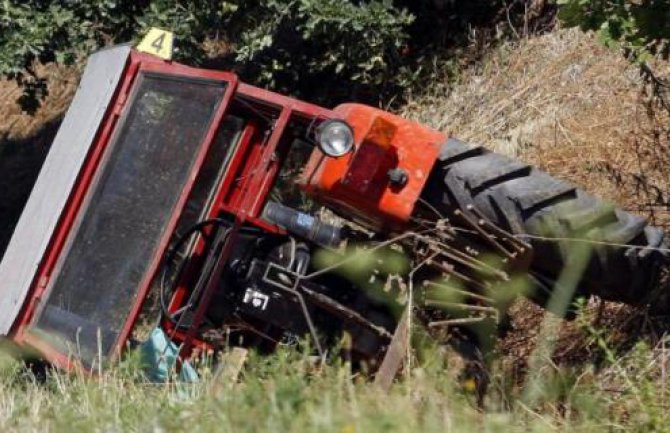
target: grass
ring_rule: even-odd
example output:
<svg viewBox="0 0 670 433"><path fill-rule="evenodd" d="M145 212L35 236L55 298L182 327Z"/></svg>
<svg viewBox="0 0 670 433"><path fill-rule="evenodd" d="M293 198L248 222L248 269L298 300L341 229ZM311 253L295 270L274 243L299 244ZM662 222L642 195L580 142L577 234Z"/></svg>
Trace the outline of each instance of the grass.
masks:
<svg viewBox="0 0 670 433"><path fill-rule="evenodd" d="M206 365L200 367L201 381L196 384L152 384L144 380L135 357L130 357L98 378L52 370L40 380L17 359L5 354L0 363L0 431L21 432L119 431L154 432L190 431L211 432L311 431L344 433L361 432L626 432L668 431L670 424L665 417L668 409L667 392L668 342L663 329L647 324L660 333L636 334L617 321L608 322L595 301L580 303L577 318L570 326L570 346L560 336L567 329L556 316L543 312L536 327L537 339L523 342L528 353L521 354L510 351L508 342L503 340L497 353L492 354L490 366L491 382L483 409L477 406L474 391L460 376L464 363L449 350L421 337L418 329L415 349L410 371L401 376L388 391L380 389L366 376L352 371L349 365L336 358L326 365L316 364L308 352L285 348L270 356L251 355L238 380L218 383ZM574 285L579 266L565 268L563 279L566 287ZM556 353L576 349L581 356L559 360ZM529 316L515 312L511 334L517 333L518 322ZM551 302L567 307L565 299L555 294ZM626 326L640 328L631 318L638 317L629 312Z"/></svg>
<svg viewBox="0 0 670 433"><path fill-rule="evenodd" d="M610 347L606 331L595 329L585 312L578 321L600 355L578 365L560 367L545 358L535 363L525 382L511 383L501 357L492 364L492 383L483 412L476 407L473 396L463 389L455 377L451 358L435 348L425 351L409 375L398 380L389 392L382 391L363 376L352 373L347 363L335 362L319 368L309 356L287 349L266 358L252 354L237 382L213 388L211 376L205 368L201 383L193 385L157 385L144 382L132 360L117 366L96 380L79 375L53 371L41 382L16 359L3 355L0 370L0 432L55 432L89 431L158 432L187 431L210 432L310 431L342 433L359 432L453 432L656 431L667 431L670 425L665 416L668 410L666 379L667 352L664 339L656 348L640 342L622 354Z"/></svg>

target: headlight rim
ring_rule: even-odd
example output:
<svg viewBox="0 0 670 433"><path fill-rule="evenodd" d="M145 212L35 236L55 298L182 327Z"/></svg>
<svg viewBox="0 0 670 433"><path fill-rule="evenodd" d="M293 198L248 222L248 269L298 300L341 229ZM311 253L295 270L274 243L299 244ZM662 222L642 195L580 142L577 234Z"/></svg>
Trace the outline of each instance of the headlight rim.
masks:
<svg viewBox="0 0 670 433"><path fill-rule="evenodd" d="M325 120L316 127L315 141L320 151L327 156L334 158L340 158L352 152L355 146L354 132L351 125L343 119L334 118ZM330 145L330 152L328 149L328 145L324 145L323 135L327 128L332 125L342 125L347 129L349 138L349 143L344 151L340 152L333 152L334 147Z"/></svg>

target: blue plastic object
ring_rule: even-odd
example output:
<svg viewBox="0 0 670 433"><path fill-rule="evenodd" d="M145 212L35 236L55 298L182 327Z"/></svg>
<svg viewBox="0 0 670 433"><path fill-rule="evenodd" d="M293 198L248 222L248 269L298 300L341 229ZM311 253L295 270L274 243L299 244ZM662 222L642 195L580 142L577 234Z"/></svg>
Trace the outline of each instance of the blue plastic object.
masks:
<svg viewBox="0 0 670 433"><path fill-rule="evenodd" d="M142 363L146 375L149 380L156 383L164 383L175 378L175 366L179 350L177 346L170 340L162 329L156 328L152 332L148 340L143 343L140 348ZM176 377L179 381L187 383L196 383L200 379L197 373L190 363L184 362L181 366L179 373Z"/></svg>

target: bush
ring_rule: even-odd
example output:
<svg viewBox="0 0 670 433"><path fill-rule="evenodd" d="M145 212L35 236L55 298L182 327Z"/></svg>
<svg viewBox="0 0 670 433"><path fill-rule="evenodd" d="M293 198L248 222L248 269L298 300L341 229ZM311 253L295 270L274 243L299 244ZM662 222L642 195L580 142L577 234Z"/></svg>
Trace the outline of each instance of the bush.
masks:
<svg viewBox="0 0 670 433"><path fill-rule="evenodd" d="M134 18L142 9L145 2L104 0L99 2L83 2L75 0L52 2L41 0L8 0L0 3L0 76L15 79L26 91L20 101L26 109L36 109L37 98L43 96L46 92L45 80L39 78L34 71L35 62L45 62L56 61L63 64L73 64L80 55L116 40L123 40L131 37L135 28Z"/></svg>
<svg viewBox="0 0 670 433"><path fill-rule="evenodd" d="M21 101L25 108L36 108L35 104L47 91L45 84L34 71L35 62L75 63L96 49L109 44L136 40L152 26L173 30L177 36L176 59L191 64L236 70L243 80L328 105L348 100L356 100L376 104L402 97L403 91L426 81L434 64L443 64L461 56L461 48L475 43L475 52L507 34L517 34L515 27L523 26L524 32L533 31L532 17L549 17L552 23L553 11L543 0L508 0L459 2L451 0L103 0L96 2L84 2L80 0L6 0L0 3L0 77L14 78L26 91ZM528 5L542 4L529 12Z"/></svg>
<svg viewBox="0 0 670 433"><path fill-rule="evenodd" d="M47 90L33 71L34 62L73 63L99 47L112 43L136 39L153 26L169 28L177 35L176 58L187 63L234 67L247 80L283 91L314 88L319 90L309 97L321 100L325 94L351 93L340 89L369 87L380 93L386 88L405 85L410 75L401 54L408 38L406 30L413 18L406 10L397 8L388 0L251 0L211 1L141 0L106 0L99 2L27 0L8 0L0 4L0 75L15 79L27 89L23 104L33 102ZM229 48L222 54L208 52L207 42L226 43Z"/></svg>
<svg viewBox="0 0 670 433"><path fill-rule="evenodd" d="M350 97L372 100L375 94L387 94L409 84L412 79L408 59L403 58L403 50L409 39L407 28L414 18L406 10L397 8L389 1L374 0L365 2L334 0L267 0L252 6L241 7L238 16L243 15L237 24L244 24L239 35L230 35L234 38L234 58L242 77L248 77L258 84L267 86L283 92L292 92L309 99L330 103Z"/></svg>
<svg viewBox="0 0 670 433"><path fill-rule="evenodd" d="M670 28L667 24L670 19L670 4L665 0L646 0L634 2L627 0L558 0L561 6L560 17L566 24L580 27L584 30L597 30L602 42L611 47L622 47L633 61L643 62L651 56L659 55L667 59L670 54Z"/></svg>

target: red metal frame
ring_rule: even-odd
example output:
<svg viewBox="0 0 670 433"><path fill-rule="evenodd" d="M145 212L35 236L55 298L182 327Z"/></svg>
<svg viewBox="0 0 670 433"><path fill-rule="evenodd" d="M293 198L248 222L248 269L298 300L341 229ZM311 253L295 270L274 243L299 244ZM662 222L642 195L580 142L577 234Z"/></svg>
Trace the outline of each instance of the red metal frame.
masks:
<svg viewBox="0 0 670 433"><path fill-rule="evenodd" d="M281 111L280 117L275 122L274 130L268 140L265 151L260 155L260 159L254 166L255 176L250 176L249 181L244 189L243 200L240 205L240 210L243 216L256 217L259 213L271 186L271 181L278 172L279 164L275 154L281 138L291 116L291 110L286 108Z"/></svg>
<svg viewBox="0 0 670 433"><path fill-rule="evenodd" d="M283 230L258 218L280 167L276 152L288 123L295 117L301 117L305 119L327 119L333 117L333 113L329 110L266 90L240 83L237 94L240 98L279 108L279 115L271 129L270 137L263 137L256 125L251 127L252 131L244 141L240 143L228 171L229 175L224 179L217 194L220 206L210 209L209 218L217 216L217 211L235 216L235 224L219 259L220 266L214 270L209 284L205 287L188 331L184 333L172 328L171 323L164 323L171 336L182 343L180 354L181 358L189 357L192 346L207 345L196 339L196 331L203 319L212 296L217 287L216 283L231 252L237 232L246 222L270 232L281 233ZM184 282L189 280L191 273L188 268L171 302L170 311L175 311L182 306L187 296L188 288ZM196 254L202 254L204 245L201 239L196 248Z"/></svg>
<svg viewBox="0 0 670 433"><path fill-rule="evenodd" d="M221 205L225 196L229 191L232 185L234 176L229 175L225 175L216 189L215 194L209 209L207 211L206 219L216 218L221 211L233 215L236 213L231 209L223 209ZM229 164L228 173L234 173L238 171L243 160L243 156L251 145L252 139L256 131L256 127L249 123L245 128L241 135L234 154ZM174 312L182 306L188 294L189 289L187 283L191 278L193 271L192 263L189 263L183 273L184 274L177 286L168 308L169 312ZM201 238L195 245L193 249L192 254L196 256L200 256L204 253L205 243ZM169 331L170 335L176 335L180 334L176 330L172 330L172 325L166 321L163 325Z"/></svg>
<svg viewBox="0 0 670 433"><path fill-rule="evenodd" d="M179 199L158 247L157 254L153 257L148 271L145 275L138 291L138 297L131 308L130 313L114 346L112 357L118 356L132 331L149 288L187 198L193 186L197 174L200 170L207 152L238 84L238 78L232 73L197 69L177 64L162 61L152 56L133 52L122 83L110 106L112 111L106 115L107 119L93 145L83 169L50 244L49 252L43 264L38 271L36 280L38 284L31 299L22 312L12 334L14 340L34 347L41 351L47 360L61 367L73 367L71 357L59 352L28 330L39 302L44 295L59 263L65 257L62 253L74 234L72 229L86 201L90 197L99 164L113 136L118 120L128 101L128 97L140 73L156 73L189 78L206 79L228 83L225 92L214 115L201 145L186 185Z"/></svg>
<svg viewBox="0 0 670 433"><path fill-rule="evenodd" d="M289 109L295 114L302 117L308 118L317 117L315 118L329 119L337 116L332 110L302 101L283 95L253 86L241 82L238 87L237 94L241 96L245 96L249 99L258 101L268 105L273 105L285 109Z"/></svg>
<svg viewBox="0 0 670 433"><path fill-rule="evenodd" d="M14 325L11 334L12 339L21 344L27 344L39 350L51 362L60 367L71 367L70 357L60 353L47 344L25 332L26 328L31 320L38 304L44 295L53 270L67 239L99 163L103 152L116 124L135 78L139 62L133 62L132 54L130 63L126 68L125 77L114 95L108 111L105 115L105 121L87 156L85 163L58 223L49 245L45 259L39 268L34 282L35 288Z"/></svg>

